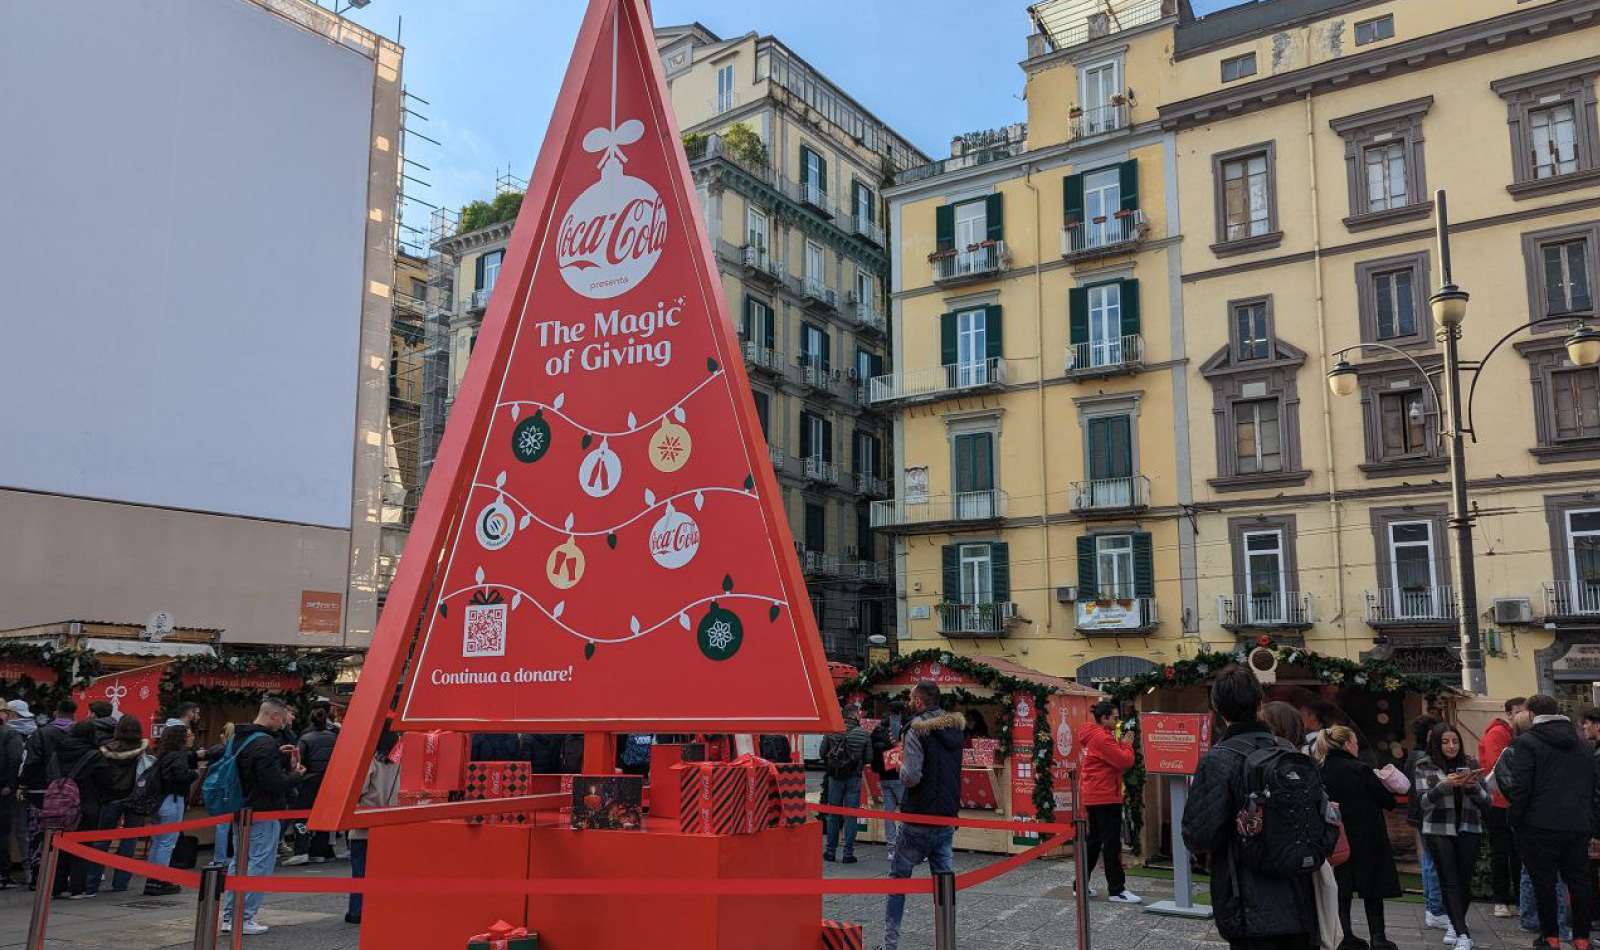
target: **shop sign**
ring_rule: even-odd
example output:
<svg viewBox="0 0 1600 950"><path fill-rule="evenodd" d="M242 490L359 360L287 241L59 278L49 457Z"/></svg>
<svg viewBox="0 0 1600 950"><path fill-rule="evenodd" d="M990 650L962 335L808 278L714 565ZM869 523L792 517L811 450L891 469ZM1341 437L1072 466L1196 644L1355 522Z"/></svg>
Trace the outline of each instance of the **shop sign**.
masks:
<svg viewBox="0 0 1600 950"><path fill-rule="evenodd" d="M1080 601L1077 605L1077 628L1093 630L1137 629L1143 626L1143 615L1139 600Z"/></svg>
<svg viewBox="0 0 1600 950"><path fill-rule="evenodd" d="M27 661L15 660L0 660L0 682L15 682L25 676L37 682L54 682L57 678L55 671L48 666Z"/></svg>
<svg viewBox="0 0 1600 950"><path fill-rule="evenodd" d="M1181 714L1147 713L1140 716L1140 724L1144 763L1147 772L1160 774L1191 775L1197 770L1200 757L1210 746L1211 716L1204 714Z"/></svg>
<svg viewBox="0 0 1600 950"><path fill-rule="evenodd" d="M952 669L936 660L931 661L919 661L908 666L895 676L885 682L891 685L912 686L922 680L930 680L937 685L966 686L979 685L977 680L965 673Z"/></svg>
<svg viewBox="0 0 1600 950"><path fill-rule="evenodd" d="M281 674L218 673L182 673L180 682L183 687L234 690L249 690L265 692L298 691L304 686L304 679Z"/></svg>
<svg viewBox="0 0 1600 950"><path fill-rule="evenodd" d="M1600 643L1576 643L1569 648L1566 654L1552 664L1553 671L1570 672L1587 672L1600 673Z"/></svg>
<svg viewBox="0 0 1600 950"><path fill-rule="evenodd" d="M300 597L299 632L303 634L336 634L340 632L342 613L342 593L336 592L303 590Z"/></svg>

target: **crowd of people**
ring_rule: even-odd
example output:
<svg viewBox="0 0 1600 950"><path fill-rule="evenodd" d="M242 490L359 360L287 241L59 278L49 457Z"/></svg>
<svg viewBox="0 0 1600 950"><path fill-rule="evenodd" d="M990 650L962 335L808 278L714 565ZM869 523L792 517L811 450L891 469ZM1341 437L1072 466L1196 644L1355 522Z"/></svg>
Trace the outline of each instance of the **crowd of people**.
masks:
<svg viewBox="0 0 1600 950"><path fill-rule="evenodd" d="M1257 677L1247 669L1234 667L1218 672L1211 690L1211 705L1225 726L1219 741L1201 759L1180 831L1187 847L1210 860L1212 902L1218 931L1234 950L1396 950L1385 925L1385 900L1402 895L1385 813L1398 807L1397 795L1408 795L1408 818L1420 836L1427 925L1444 930L1444 943L1458 950L1474 950L1468 912L1480 849L1488 838L1495 915L1512 917L1519 890L1533 910L1523 925L1537 934L1535 948L1558 948L1565 939L1577 950L1588 950L1591 923L1600 910L1594 854L1600 854L1600 709L1585 713L1583 735L1548 694L1507 701L1505 718L1487 729L1474 758L1458 726L1427 715L1413 723L1414 746L1402 767L1373 768L1363 760L1359 736L1345 725L1327 725L1308 734L1299 709L1267 701ZM1360 897L1368 926L1365 939L1351 928L1354 898Z"/></svg>

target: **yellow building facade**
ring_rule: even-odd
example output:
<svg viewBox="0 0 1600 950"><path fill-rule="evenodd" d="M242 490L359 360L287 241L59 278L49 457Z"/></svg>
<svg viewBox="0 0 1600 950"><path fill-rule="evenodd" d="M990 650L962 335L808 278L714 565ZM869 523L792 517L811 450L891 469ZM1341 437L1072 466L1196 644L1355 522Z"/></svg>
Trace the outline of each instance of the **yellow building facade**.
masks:
<svg viewBox="0 0 1600 950"><path fill-rule="evenodd" d="M1182 0L1036 3L1026 73L1027 140L981 141L944 161L900 175L892 189L894 371L872 385L898 416L896 498L875 508L873 522L892 535L903 566L901 646L1022 654L1043 671L1093 681L1266 636L1330 655L1387 658L1417 672L1460 674L1458 578L1438 399L1441 353L1428 307L1442 268L1433 241L1433 189L1449 192L1455 281L1472 294L1460 344L1465 359L1480 359L1508 334L1478 377L1466 463L1475 522L1477 584L1491 695L1553 690L1573 706L1589 703L1600 669L1600 369L1573 365L1562 342L1593 305L1591 288L1600 269L1600 132L1596 120L1596 5L1589 0L1504 3L1493 0L1272 0L1196 18ZM1354 394L1335 397L1325 380L1342 350L1353 345Z"/></svg>

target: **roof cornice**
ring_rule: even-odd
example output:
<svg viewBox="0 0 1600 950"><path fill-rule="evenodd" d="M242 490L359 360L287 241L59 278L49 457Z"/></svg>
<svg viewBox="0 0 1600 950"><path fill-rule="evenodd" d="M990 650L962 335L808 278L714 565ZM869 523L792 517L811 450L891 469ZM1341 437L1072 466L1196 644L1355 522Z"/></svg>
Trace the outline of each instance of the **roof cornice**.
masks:
<svg viewBox="0 0 1600 950"><path fill-rule="evenodd" d="M1312 95L1374 81L1590 27L1600 25L1600 0L1566 0L1522 9L1422 37L1257 80L1247 84L1163 105L1159 109L1162 125L1169 129L1180 129L1258 111Z"/></svg>

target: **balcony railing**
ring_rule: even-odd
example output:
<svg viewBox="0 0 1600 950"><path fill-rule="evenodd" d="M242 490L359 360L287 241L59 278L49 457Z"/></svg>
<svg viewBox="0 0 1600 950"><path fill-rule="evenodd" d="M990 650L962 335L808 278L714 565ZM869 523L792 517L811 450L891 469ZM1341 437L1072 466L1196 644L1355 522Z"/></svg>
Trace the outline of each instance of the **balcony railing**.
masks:
<svg viewBox="0 0 1600 950"><path fill-rule="evenodd" d="M1127 477L1097 479L1071 482L1072 510L1080 514L1099 512L1124 511L1149 507L1149 479L1139 474Z"/></svg>
<svg viewBox="0 0 1600 950"><path fill-rule="evenodd" d="M742 248L742 265L755 276L762 276L772 279L781 278L781 268L779 264L765 247L748 245Z"/></svg>
<svg viewBox="0 0 1600 950"><path fill-rule="evenodd" d="M840 560L837 556L815 551L805 551L803 557L803 569L806 574L817 576L837 576L840 572Z"/></svg>
<svg viewBox="0 0 1600 950"><path fill-rule="evenodd" d="M802 292L804 296L819 305L831 309L837 307L837 296L835 291L826 285L825 281L820 277L806 276L802 282Z"/></svg>
<svg viewBox="0 0 1600 950"><path fill-rule="evenodd" d="M1130 250L1142 240L1148 229L1143 210L1135 209L1105 217L1098 217L1082 222L1075 222L1062 228L1061 235L1062 256L1070 260L1080 260Z"/></svg>
<svg viewBox="0 0 1600 950"><path fill-rule="evenodd" d="M839 467L835 463L829 462L819 456L811 456L804 459L804 476L807 480L827 484L837 484L839 480Z"/></svg>
<svg viewBox="0 0 1600 950"><path fill-rule="evenodd" d="M1017 619L1017 608L1014 602L1000 602L970 603L943 603L936 605L939 634L949 636L1000 636L1006 633L1008 625Z"/></svg>
<svg viewBox="0 0 1600 950"><path fill-rule="evenodd" d="M1071 126L1071 139L1077 140L1104 134L1127 128L1129 124L1129 107L1125 102L1081 110L1077 115L1069 115Z"/></svg>
<svg viewBox="0 0 1600 950"><path fill-rule="evenodd" d="M812 363L803 355L799 360L799 364L794 371L794 379L801 384L831 394L837 393L843 375L837 370Z"/></svg>
<svg viewBox="0 0 1600 950"><path fill-rule="evenodd" d="M473 310L481 310L485 309L492 295L492 288L486 288L475 290L471 293L468 299L468 309Z"/></svg>
<svg viewBox="0 0 1600 950"><path fill-rule="evenodd" d="M744 341L744 357L747 363L753 368L778 373L782 373L785 367L785 361L782 354L775 350L758 344L753 341Z"/></svg>
<svg viewBox="0 0 1600 950"><path fill-rule="evenodd" d="M866 472L856 472L855 477L855 488L857 493L867 496L876 497L882 497L888 494L887 483L885 479Z"/></svg>
<svg viewBox="0 0 1600 950"><path fill-rule="evenodd" d="M837 207L830 198L827 191L817 182L785 180L781 190L793 201L808 206L824 215L831 222L837 211Z"/></svg>
<svg viewBox="0 0 1600 950"><path fill-rule="evenodd" d="M893 580L893 573L889 564L873 561L855 561L851 563L849 571L855 580L863 582L876 583L886 583Z"/></svg>
<svg viewBox="0 0 1600 950"><path fill-rule="evenodd" d="M1242 599L1226 596L1218 597L1218 608L1222 626L1226 629L1253 627L1271 627L1304 628L1313 625L1312 597L1310 593L1281 591L1245 595Z"/></svg>
<svg viewBox="0 0 1600 950"><path fill-rule="evenodd" d="M1080 6L1072 3L1036 4L1035 8L1054 7L1055 11L1039 9L1040 20L1036 21L1043 27L1049 50L1064 50L1157 21L1167 14L1163 0L1139 0L1139 2L1121 2L1116 5L1113 12L1096 11L1085 15Z"/></svg>
<svg viewBox="0 0 1600 950"><path fill-rule="evenodd" d="M1007 368L1005 358L994 357L979 361L894 373L873 378L869 383L870 401L875 404L905 400L914 401L942 398L945 394L1002 387L1006 382Z"/></svg>
<svg viewBox="0 0 1600 950"><path fill-rule="evenodd" d="M774 180L771 166L759 153L733 148L719 133L710 133L701 138L693 139L686 144L687 157L692 162L714 159L722 159L730 162L757 179L770 184ZM714 98L711 106L716 107Z"/></svg>
<svg viewBox="0 0 1600 950"><path fill-rule="evenodd" d="M769 444L769 457L775 470L781 471L785 465L786 459L786 451L781 447Z"/></svg>
<svg viewBox="0 0 1600 950"><path fill-rule="evenodd" d="M937 284L959 282L978 279L998 272L1004 265L1007 257L1003 240L959 250L940 252L931 258L933 282Z"/></svg>
<svg viewBox="0 0 1600 950"><path fill-rule="evenodd" d="M1135 334L1067 345L1065 359L1065 371L1068 376L1083 377L1113 375L1134 370L1143 365L1143 341L1141 335Z"/></svg>
<svg viewBox="0 0 1600 950"><path fill-rule="evenodd" d="M858 215L852 215L851 228L854 233L881 247L884 243L884 231L882 226L871 220Z"/></svg>
<svg viewBox="0 0 1600 950"><path fill-rule="evenodd" d="M1575 581L1567 580L1553 581L1545 586L1545 614L1546 618L1600 617L1600 579L1584 579Z"/></svg>
<svg viewBox="0 0 1600 950"><path fill-rule="evenodd" d="M1135 596L1128 592L1113 591L1109 594L1101 591L1098 596L1079 600L1075 606L1075 627L1082 633L1118 633L1145 630L1155 627L1158 621L1156 600L1152 597ZM1116 596L1125 592L1128 596Z"/></svg>
<svg viewBox="0 0 1600 950"><path fill-rule="evenodd" d="M1449 586L1438 586L1430 588L1387 588L1365 592L1365 619L1370 626L1415 624L1434 625L1455 624L1458 616L1458 607L1453 588Z"/></svg>
<svg viewBox="0 0 1600 950"><path fill-rule="evenodd" d="M857 299L852 291L849 301L851 308L851 314L858 328L874 331L880 334L886 332L886 320L883 314L879 313L874 305L870 300L864 301Z"/></svg>
<svg viewBox="0 0 1600 950"><path fill-rule="evenodd" d="M870 509L870 527L895 527L919 524L994 521L1005 517L1008 506L1008 495L1004 490L990 489L942 495L928 495L910 499L899 498L872 502Z"/></svg>

